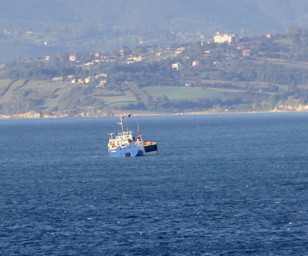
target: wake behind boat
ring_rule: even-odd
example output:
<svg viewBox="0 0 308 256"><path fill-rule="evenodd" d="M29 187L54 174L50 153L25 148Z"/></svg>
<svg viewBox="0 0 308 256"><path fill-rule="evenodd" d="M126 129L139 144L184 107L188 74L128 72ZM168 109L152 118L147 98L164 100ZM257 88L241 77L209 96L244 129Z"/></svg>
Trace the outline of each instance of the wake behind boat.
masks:
<svg viewBox="0 0 308 256"><path fill-rule="evenodd" d="M108 150L109 156L114 157L132 157L148 155L157 153L157 146L156 142L143 140L143 139L139 130L137 138L134 136L132 131L130 130L125 131L123 122L124 118L122 115L118 123L121 127L121 132L117 136L113 137L113 133L109 133L110 136L108 144Z"/></svg>

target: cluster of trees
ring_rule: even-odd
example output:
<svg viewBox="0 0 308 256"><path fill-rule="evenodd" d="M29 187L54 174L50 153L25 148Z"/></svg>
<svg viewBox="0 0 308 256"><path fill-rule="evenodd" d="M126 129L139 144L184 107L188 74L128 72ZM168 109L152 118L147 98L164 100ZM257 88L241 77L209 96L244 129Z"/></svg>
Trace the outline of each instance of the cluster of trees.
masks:
<svg viewBox="0 0 308 256"><path fill-rule="evenodd" d="M19 62L15 61L11 63L6 65L3 76L2 77L14 79L22 79L45 80L49 80L53 78L53 77L66 76L70 74L80 75L84 76L84 70L76 65L73 65L67 61L69 55L64 55L52 58L51 62L47 62L43 60L32 60L24 62Z"/></svg>
<svg viewBox="0 0 308 256"><path fill-rule="evenodd" d="M210 109L216 106L223 107L224 105L227 106L232 103L225 101L225 102L218 98L212 99L197 99L196 101L182 100L177 101L169 99L166 95L162 97L158 97L154 100L151 96L147 99L146 103L126 104L119 107L120 109L131 110L145 110L150 111L173 112L184 112L188 110L195 111L200 111L206 109ZM243 100L238 99L231 102L234 103L241 104Z"/></svg>

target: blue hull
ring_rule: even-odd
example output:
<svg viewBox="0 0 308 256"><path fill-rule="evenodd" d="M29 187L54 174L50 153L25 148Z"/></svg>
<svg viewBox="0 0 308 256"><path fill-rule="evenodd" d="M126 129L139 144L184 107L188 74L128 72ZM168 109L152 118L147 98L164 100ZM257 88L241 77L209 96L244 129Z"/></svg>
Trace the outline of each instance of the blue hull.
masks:
<svg viewBox="0 0 308 256"><path fill-rule="evenodd" d="M117 147L117 148L113 150L109 150L109 156L112 157L135 157L139 154L138 153L139 150L137 145L130 145L126 147Z"/></svg>

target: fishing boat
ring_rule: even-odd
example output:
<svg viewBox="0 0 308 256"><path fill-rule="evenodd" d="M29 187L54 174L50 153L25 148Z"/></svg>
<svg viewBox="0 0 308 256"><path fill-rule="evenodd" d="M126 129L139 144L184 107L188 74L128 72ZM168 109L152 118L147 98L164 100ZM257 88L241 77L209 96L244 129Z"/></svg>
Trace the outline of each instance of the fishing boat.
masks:
<svg viewBox="0 0 308 256"><path fill-rule="evenodd" d="M117 123L121 126L121 131L115 137L113 133L109 133L108 150L109 156L114 157L130 157L143 156L152 154L156 154L158 151L156 142L152 141L147 141L143 140L143 139L140 131L138 127L138 135L136 138L131 130L126 130L125 132L124 125L124 116L120 116L120 122ZM129 118L132 115L128 115ZM127 124L126 127L127 129Z"/></svg>

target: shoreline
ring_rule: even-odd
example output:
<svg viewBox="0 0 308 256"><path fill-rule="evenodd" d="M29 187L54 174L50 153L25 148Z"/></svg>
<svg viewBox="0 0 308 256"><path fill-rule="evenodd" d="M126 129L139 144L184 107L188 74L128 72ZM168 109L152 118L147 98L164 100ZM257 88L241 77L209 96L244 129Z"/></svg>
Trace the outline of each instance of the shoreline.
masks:
<svg viewBox="0 0 308 256"><path fill-rule="evenodd" d="M0 120L17 119L49 119L72 118L93 118L110 117L124 115L124 116L128 115L139 116L165 116L169 115L173 116L202 115L221 115L244 114L255 114L286 113L290 113L288 114L297 113L308 113L308 110L294 111L274 110L268 111L246 111L248 112L240 111L236 112L226 111L203 111L183 112L171 113L173 112L168 113L150 112L122 112L118 111L110 114L106 113L102 113L98 115L86 113L82 113L77 115L69 115L65 114L59 115L42 115L39 113L33 112L29 112L21 114L5 115L0 115Z"/></svg>

